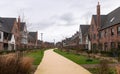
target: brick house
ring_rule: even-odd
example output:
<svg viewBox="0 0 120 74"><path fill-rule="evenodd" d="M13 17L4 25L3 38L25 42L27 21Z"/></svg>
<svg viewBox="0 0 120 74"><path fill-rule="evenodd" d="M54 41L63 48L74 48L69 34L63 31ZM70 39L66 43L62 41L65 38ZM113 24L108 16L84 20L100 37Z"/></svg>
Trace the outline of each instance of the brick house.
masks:
<svg viewBox="0 0 120 74"><path fill-rule="evenodd" d="M27 27L25 22L20 22L20 47L23 48L27 48L28 40L28 36Z"/></svg>
<svg viewBox="0 0 120 74"><path fill-rule="evenodd" d="M61 42L57 42L56 45L57 48L62 48L63 47L63 43Z"/></svg>
<svg viewBox="0 0 120 74"><path fill-rule="evenodd" d="M18 25L17 24L16 18L5 18L1 17L0 20L0 50L11 50L16 49L16 43L15 38L14 31L16 31L16 28L12 28Z"/></svg>
<svg viewBox="0 0 120 74"><path fill-rule="evenodd" d="M20 17L18 17L18 21L16 18L14 21L12 26L11 24L12 30L11 28L11 33L13 33L15 38L16 49L19 49L20 47L20 26L19 21L20 23ZM12 22L12 21L11 20L11 22Z"/></svg>
<svg viewBox="0 0 120 74"><path fill-rule="evenodd" d="M66 39L62 41L63 45L63 47L70 46L75 46L79 44L79 32L78 31L73 35L71 36L73 37L66 38Z"/></svg>
<svg viewBox="0 0 120 74"><path fill-rule="evenodd" d="M84 46L84 50L85 49L91 50L91 43L89 39L89 33L88 32L90 25L89 25L83 24L85 25L80 25L79 30L79 46L80 44L83 48Z"/></svg>
<svg viewBox="0 0 120 74"><path fill-rule="evenodd" d="M120 48L120 7L119 7L106 15L101 15L100 12L100 5L98 2L97 9L97 15L92 15L91 23L89 31L91 42L92 46L91 46L93 50L106 51L108 51L112 49L119 48Z"/></svg>
<svg viewBox="0 0 120 74"><path fill-rule="evenodd" d="M43 41L39 40L37 40L37 48L42 48Z"/></svg>
<svg viewBox="0 0 120 74"><path fill-rule="evenodd" d="M28 35L28 43L27 47L31 49L32 48L37 48L38 35L38 32L29 32Z"/></svg>
<svg viewBox="0 0 120 74"><path fill-rule="evenodd" d="M43 42L43 47L46 48L53 48L54 47L54 43L50 42Z"/></svg>

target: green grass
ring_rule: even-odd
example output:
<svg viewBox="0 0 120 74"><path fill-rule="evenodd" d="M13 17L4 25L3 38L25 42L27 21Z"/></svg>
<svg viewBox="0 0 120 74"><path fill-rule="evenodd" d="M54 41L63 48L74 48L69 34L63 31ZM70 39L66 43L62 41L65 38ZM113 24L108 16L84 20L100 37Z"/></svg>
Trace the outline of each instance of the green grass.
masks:
<svg viewBox="0 0 120 74"><path fill-rule="evenodd" d="M54 51L69 59L78 64L98 64L100 61L96 59L92 59L92 61L85 61L89 58L88 57L80 55L79 55L72 53L64 52L57 49L54 50Z"/></svg>
<svg viewBox="0 0 120 74"><path fill-rule="evenodd" d="M32 51L26 54L26 56L30 57L34 59L33 65L39 65L41 61L44 54L44 51L42 50L35 50L37 51Z"/></svg>

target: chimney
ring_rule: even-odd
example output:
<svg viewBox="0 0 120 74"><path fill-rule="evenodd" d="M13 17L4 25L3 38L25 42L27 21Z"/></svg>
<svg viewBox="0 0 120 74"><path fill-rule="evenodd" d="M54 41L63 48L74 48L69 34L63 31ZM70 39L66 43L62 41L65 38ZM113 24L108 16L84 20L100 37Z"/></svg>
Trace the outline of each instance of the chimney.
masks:
<svg viewBox="0 0 120 74"><path fill-rule="evenodd" d="M98 1L97 10L97 24L98 28L100 28L101 22L100 9L100 5Z"/></svg>
<svg viewBox="0 0 120 74"><path fill-rule="evenodd" d="M18 28L20 32L20 15L18 18Z"/></svg>

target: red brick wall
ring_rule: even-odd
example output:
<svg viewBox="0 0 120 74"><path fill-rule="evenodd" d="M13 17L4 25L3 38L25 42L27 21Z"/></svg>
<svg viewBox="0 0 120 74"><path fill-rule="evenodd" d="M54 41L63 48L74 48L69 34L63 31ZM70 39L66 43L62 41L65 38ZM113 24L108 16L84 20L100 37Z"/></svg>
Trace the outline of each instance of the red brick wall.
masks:
<svg viewBox="0 0 120 74"><path fill-rule="evenodd" d="M102 36L101 40L100 38L100 42L101 44L102 42L103 46L106 41L108 44L108 49L106 50L110 50L111 48L111 42L114 42L115 44L115 48L119 47L118 46L118 42L120 42L120 35L117 34L117 27L120 26L120 24L116 25L113 25L115 26L109 27L107 28L102 30L102 32L105 32L105 30L108 30L107 34L108 32L108 35L106 37ZM112 27L114 30L114 34L115 35L111 36L111 31ZM103 48L104 50L104 45Z"/></svg>
<svg viewBox="0 0 120 74"><path fill-rule="evenodd" d="M120 35L117 34L117 27L120 26L120 24L115 25L104 29L102 30L98 30L104 34L100 36L102 37L100 38L99 39L97 27L94 21L94 20L93 18L91 23L90 30L90 35L92 46L93 48L93 44L97 44L96 45L99 46L98 44L102 44L102 48L101 46L102 49L99 50L109 51L111 48L111 42L114 42L115 44L115 48L118 48L118 42L120 42ZM111 31L112 27L114 30L114 35L111 35ZM107 47L105 50L105 43L107 43ZM94 34L96 35L96 39L93 38ZM105 30L107 34L107 36L105 36L105 35ZM92 30L92 26L94 26L94 29L93 27L94 30ZM100 43L98 43L98 42L99 42ZM97 49L97 48L96 47L96 49Z"/></svg>
<svg viewBox="0 0 120 74"><path fill-rule="evenodd" d="M3 50L3 43L0 42L0 50Z"/></svg>
<svg viewBox="0 0 120 74"><path fill-rule="evenodd" d="M92 46L93 49L93 44L98 44L98 28L96 24L96 23L92 17L92 19L90 27L90 33L89 31L91 40ZM94 36L95 34L95 38L94 40Z"/></svg>
<svg viewBox="0 0 120 74"><path fill-rule="evenodd" d="M17 21L15 21L12 29L12 32L15 36L15 41L17 48L21 48L19 47L20 45L20 31L19 30Z"/></svg>

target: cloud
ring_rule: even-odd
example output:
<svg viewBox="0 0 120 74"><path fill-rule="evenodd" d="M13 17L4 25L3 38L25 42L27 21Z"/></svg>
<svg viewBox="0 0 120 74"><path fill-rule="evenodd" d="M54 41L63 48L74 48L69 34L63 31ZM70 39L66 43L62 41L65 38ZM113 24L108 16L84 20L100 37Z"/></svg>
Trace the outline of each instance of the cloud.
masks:
<svg viewBox="0 0 120 74"><path fill-rule="evenodd" d="M61 26L68 26L75 25L76 24L75 20L77 19L74 15L73 13L65 13L63 14L54 16L50 19L53 19L54 25Z"/></svg>
<svg viewBox="0 0 120 74"><path fill-rule="evenodd" d="M28 26L28 30L43 30L53 26L54 24L54 22L47 21L43 21L38 23L32 23L34 24L31 23L30 25L30 23L26 26Z"/></svg>
<svg viewBox="0 0 120 74"><path fill-rule="evenodd" d="M44 30L47 34L45 39L49 41L50 41L51 38L53 41L53 37L56 36L57 36L58 40L62 39L61 35L66 35L68 36L73 34L74 31L77 30L79 24L83 24L88 23L88 22L91 18L92 13L93 14L96 14L96 7L98 0L34 0L36 1L30 0L0 0L0 6L2 11L0 12L0 16L11 17L18 17L18 15L22 15L24 13L25 18L27 22L28 30L35 31L40 30L40 32L44 32ZM120 5L120 0L99 0L101 5L101 13L105 13L106 14L110 12L116 8ZM68 35L67 34L69 33L67 32L71 33ZM50 35L53 34L52 36ZM49 40L48 38L49 36ZM75 26L77 27L74 27ZM54 31L56 32L53 32Z"/></svg>
<svg viewBox="0 0 120 74"><path fill-rule="evenodd" d="M70 22L74 20L74 17L72 13L65 13L67 14L63 14L60 18L60 19L69 23Z"/></svg>

